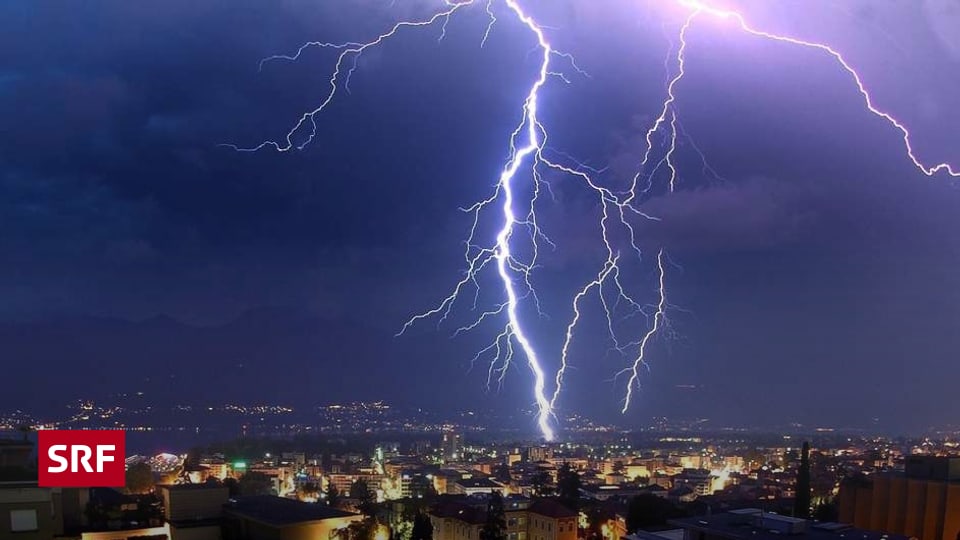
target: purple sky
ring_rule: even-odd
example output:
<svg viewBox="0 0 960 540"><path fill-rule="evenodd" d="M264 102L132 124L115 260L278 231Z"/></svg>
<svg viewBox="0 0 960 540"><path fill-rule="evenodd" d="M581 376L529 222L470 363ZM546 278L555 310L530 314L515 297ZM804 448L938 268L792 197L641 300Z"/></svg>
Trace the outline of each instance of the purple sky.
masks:
<svg viewBox="0 0 960 540"><path fill-rule="evenodd" d="M313 51L296 64L274 63L257 72L260 57L292 51L306 40L352 40L376 34L399 16L421 14L425 3L329 1L132 4L115 0L71 10L50 2L9 2L0 7L0 218L0 313L7 326L0 347L48 362L70 362L74 349L43 346L37 321L110 317L138 320L164 313L192 325L219 325L265 305L311 311L352 329L342 339L379 344L347 359L309 339L283 352L309 371L285 398L309 401L334 378L377 369L399 381L389 397L450 405L464 398L512 407L529 405L528 372L516 370L501 393L483 393L483 376L465 364L496 328L453 342L429 322L407 341L390 337L409 315L441 298L457 279L468 218L456 210L487 195L506 154L506 140L535 67L529 36L504 13L484 49L478 46L486 22L479 8L451 21L447 40L437 44L438 29L402 34L392 46L365 54L351 87L321 119L316 143L299 153L236 154L216 144L278 138L322 94L332 55ZM960 399L950 383L958 377L959 264L960 196L955 181L921 176L908 161L895 129L865 111L850 79L827 56L745 35L707 18L690 29L687 77L677 91L683 126L726 182L706 182L690 149L683 154L678 193L656 193L641 206L665 219L643 230L643 248L665 247L679 267L668 274L674 339L655 342L641 394L628 420L654 415L709 416L723 422L870 423L874 417L894 429L918 429L957 417ZM683 13L665 1L524 1L550 29L551 40L591 74L547 87L541 112L551 131L551 145L597 167L609 166L606 179L614 183L633 171L642 134L663 98L663 59ZM832 44L857 68L879 105L909 125L920 158L960 164L960 42L955 2L794 2L738 2L754 26ZM549 316L533 329L548 358L555 358L573 289L595 270L597 207L568 181L556 180L558 203L543 209L544 223L558 243L537 280ZM577 374L561 407L616 418L620 388L607 381L624 360L608 356L602 326L592 320L576 348ZM119 329L92 338L88 358L114 358ZM452 381L446 390L426 391L426 372ZM276 327L263 323L258 347L277 342ZM359 383L338 390L346 397L370 391ZM0 407L12 407L31 398L14 393ZM649 267L636 266L632 278L650 280ZM256 395L255 379L234 383Z"/></svg>

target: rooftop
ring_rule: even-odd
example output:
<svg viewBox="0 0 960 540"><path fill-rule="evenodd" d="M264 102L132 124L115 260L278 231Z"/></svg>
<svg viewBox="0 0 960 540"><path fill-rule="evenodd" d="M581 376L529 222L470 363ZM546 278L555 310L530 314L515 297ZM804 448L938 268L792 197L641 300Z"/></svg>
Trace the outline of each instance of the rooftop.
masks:
<svg viewBox="0 0 960 540"><path fill-rule="evenodd" d="M782 540L785 535L804 540L908 540L907 536L858 529L846 524L816 522L770 513L764 513L757 509L744 509L719 514L679 519L669 521L670 525L689 530L704 532L716 537L738 540L749 536L753 540Z"/></svg>
<svg viewBox="0 0 960 540"><path fill-rule="evenodd" d="M577 513L553 499L539 499L531 501L520 497L511 497L504 501L506 512L527 511L551 518L575 518ZM447 499L440 502L431 508L430 514L438 518L453 518L471 524L482 524L486 522L486 509L475 504L470 504L468 500L453 500Z"/></svg>
<svg viewBox="0 0 960 540"><path fill-rule="evenodd" d="M0 438L0 447L10 448L27 449L32 450L34 446L33 442L26 440L20 439Z"/></svg>
<svg viewBox="0 0 960 540"><path fill-rule="evenodd" d="M343 511L321 504L303 502L274 496L263 495L257 496L239 497L230 501L224 508L227 513L244 517L274 526L281 526L299 523L360 516L356 514Z"/></svg>
<svg viewBox="0 0 960 540"><path fill-rule="evenodd" d="M155 487L172 491L204 490L223 489L229 489L225 486L217 483L197 483L195 484L189 483L183 484L159 484Z"/></svg>
<svg viewBox="0 0 960 540"><path fill-rule="evenodd" d="M581 486L581 491L596 492L609 492L614 493L624 491L631 491L639 489L639 487L631 484L592 484L588 485Z"/></svg>
<svg viewBox="0 0 960 540"><path fill-rule="evenodd" d="M456 481L457 484L465 488L480 488L495 489L504 487L500 484L487 478L470 478L466 479L461 479Z"/></svg>
<svg viewBox="0 0 960 540"><path fill-rule="evenodd" d="M685 532L684 529L667 529L669 530L655 531L638 531L635 533L629 534L624 537L627 540L684 540L685 536L684 537Z"/></svg>
<svg viewBox="0 0 960 540"><path fill-rule="evenodd" d="M551 499L537 499L529 507L530 512L553 518L574 518L578 516L578 513L572 510L555 500Z"/></svg>
<svg viewBox="0 0 960 540"><path fill-rule="evenodd" d="M451 518L460 520L470 524L483 524L486 520L486 513L483 509L458 501L444 501L437 504L431 509L429 513L438 518Z"/></svg>

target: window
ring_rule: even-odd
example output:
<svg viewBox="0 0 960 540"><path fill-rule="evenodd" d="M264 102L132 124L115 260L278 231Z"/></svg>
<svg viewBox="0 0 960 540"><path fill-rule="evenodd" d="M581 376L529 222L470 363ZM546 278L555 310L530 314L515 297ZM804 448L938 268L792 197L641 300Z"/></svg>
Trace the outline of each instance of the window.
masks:
<svg viewBox="0 0 960 540"><path fill-rule="evenodd" d="M38 524L37 511L33 509L22 509L18 510L11 510L10 514L11 532L21 532L36 531L39 529Z"/></svg>

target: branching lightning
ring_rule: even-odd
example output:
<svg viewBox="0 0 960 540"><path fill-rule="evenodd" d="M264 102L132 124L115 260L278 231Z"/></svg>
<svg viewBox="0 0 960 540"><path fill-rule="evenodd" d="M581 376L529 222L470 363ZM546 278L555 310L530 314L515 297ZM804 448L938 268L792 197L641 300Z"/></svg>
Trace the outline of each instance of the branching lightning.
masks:
<svg viewBox="0 0 960 540"><path fill-rule="evenodd" d="M872 97L859 74L840 52L826 44L775 34L754 28L748 23L743 15L735 11L718 9L697 0L677 0L679 4L692 10L691 18L700 13L707 14L720 19L731 20L744 32L766 39L821 51L833 58L840 66L851 77L864 101L866 109L871 113L883 119L899 131L902 139L907 156L917 169L927 176L932 176L938 173L944 173L953 177L960 177L960 172L951 165L945 162L930 165L926 165L918 158L912 145L910 132L904 124L889 113L880 109L875 105Z"/></svg>
<svg viewBox="0 0 960 540"><path fill-rule="evenodd" d="M643 262L647 255L638 242L639 228L643 223L660 219L641 211L640 204L665 174L664 189L671 193L679 187L679 150L689 148L697 155L703 177L724 181L683 128L677 107L678 91L685 75L689 31L699 19L711 18L734 23L740 30L756 37L824 52L850 75L869 112L881 118L900 132L906 155L918 170L929 177L941 173L960 178L960 173L948 163L925 165L917 156L906 125L877 107L860 76L838 51L825 44L774 34L752 27L739 12L715 8L697 0L674 0L686 13L666 63L665 96L645 134L637 171L623 189L608 187L602 179L606 171L584 166L567 154L548 147L548 131L538 113L542 90L552 78L570 84L572 74L588 77L571 55L557 50L549 41L546 30L517 0L444 0L441 7L425 18L398 22L370 41L337 43L307 42L292 54L271 56L260 61L260 68L270 61L297 61L306 50L316 47L338 51L329 80L329 89L317 107L304 113L282 139L244 148L226 144L237 151L257 151L269 147L281 152L307 147L317 135L317 118L341 92L350 93L350 80L364 51L386 44L401 31L437 27L439 40L445 39L450 18L474 5L482 6L487 22L478 44L481 48L491 39L496 25L506 12L536 40L539 62L532 82L523 95L521 120L507 137L508 155L490 196L461 210L471 218L463 255L465 271L450 293L432 308L409 319L398 332L399 336L415 324L432 318L442 325L465 296L473 296L470 309L478 314L471 322L454 330L454 336L477 329L491 320L501 323L493 341L476 353L471 363L487 361L487 385L501 384L519 353L533 377L533 394L538 428L547 441L555 438L555 413L571 361L571 352L588 298L597 298L613 351L628 359L613 381L625 379L622 412L628 411L646 364L650 343L669 328L666 271L670 259L662 247L655 254L655 302L646 305L629 289L622 263L625 257ZM537 211L544 188L552 193L545 174L572 180L594 195L601 213L597 228L606 256L591 279L572 296L569 319L554 368L542 360L541 349L534 344L524 312L527 302L543 316L533 277L542 244L557 248L538 222ZM501 299L489 308L479 309L481 276L489 273L503 289ZM620 337L617 325L637 315L646 322L637 338L630 340ZM482 241L481 216L498 215L499 226L493 239Z"/></svg>

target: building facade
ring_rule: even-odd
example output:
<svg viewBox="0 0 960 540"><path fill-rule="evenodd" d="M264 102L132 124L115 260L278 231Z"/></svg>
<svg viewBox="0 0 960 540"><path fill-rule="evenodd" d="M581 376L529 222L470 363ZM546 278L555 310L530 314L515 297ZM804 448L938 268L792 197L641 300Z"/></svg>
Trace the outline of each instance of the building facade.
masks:
<svg viewBox="0 0 960 540"><path fill-rule="evenodd" d="M906 459L904 474L879 474L857 481L845 482L841 487L838 499L839 519L865 529L883 531L915 537L921 540L955 540L960 537L960 458L924 456L911 456Z"/></svg>
<svg viewBox="0 0 960 540"><path fill-rule="evenodd" d="M223 531L225 540L334 540L341 537L342 533L352 523L363 520L361 515L342 511L320 504L307 503L273 496L253 496L234 499L224 506Z"/></svg>
<svg viewBox="0 0 960 540"><path fill-rule="evenodd" d="M577 513L552 500L545 499L534 501L517 497L509 497L504 500L508 540L577 540ZM432 508L429 514L434 530L433 540L478 540L480 531L486 521L486 513L485 508L466 499L441 503Z"/></svg>

